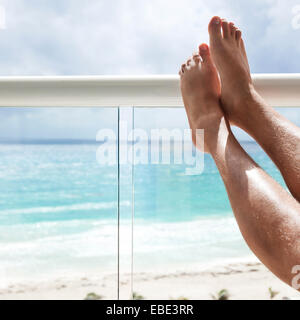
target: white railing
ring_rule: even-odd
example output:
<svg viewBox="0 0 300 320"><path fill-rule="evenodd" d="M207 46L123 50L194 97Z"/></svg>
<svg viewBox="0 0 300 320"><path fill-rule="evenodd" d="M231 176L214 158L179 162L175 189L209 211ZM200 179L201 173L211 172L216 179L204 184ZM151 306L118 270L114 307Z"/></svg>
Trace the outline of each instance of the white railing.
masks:
<svg viewBox="0 0 300 320"><path fill-rule="evenodd" d="M132 107L148 107L155 108L168 107L175 108L183 106L179 85L179 76L89 76L85 77L81 76L71 77L0 77L0 107ZM300 74L254 74L253 79L256 88L269 104L276 107L300 107ZM122 250L118 252L118 257L119 285L122 281L122 275L132 273L132 264L131 266L124 262ZM128 296L132 289L132 280L117 294L120 299L128 299ZM119 243L128 243L120 240L123 236L123 221L120 215L118 225L119 229ZM127 244L127 251L132 249L132 242Z"/></svg>
<svg viewBox="0 0 300 320"><path fill-rule="evenodd" d="M0 107L120 107L124 106L139 107L183 107L179 86L179 76L108 76L36 77L0 77ZM272 106L283 107L300 107L300 74L254 74L253 77L256 88L261 94Z"/></svg>

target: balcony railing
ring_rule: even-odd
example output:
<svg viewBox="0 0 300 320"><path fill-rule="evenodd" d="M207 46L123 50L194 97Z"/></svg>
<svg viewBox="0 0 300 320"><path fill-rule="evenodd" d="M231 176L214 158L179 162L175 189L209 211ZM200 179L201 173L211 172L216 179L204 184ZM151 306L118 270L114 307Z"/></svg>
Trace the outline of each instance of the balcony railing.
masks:
<svg viewBox="0 0 300 320"><path fill-rule="evenodd" d="M136 107L182 107L183 103L181 97L179 86L179 76L106 76L50 77L0 77L0 106L7 107L121 107L125 106ZM256 88L267 101L270 105L278 107L296 107L300 106L300 74L254 74L253 77Z"/></svg>
<svg viewBox="0 0 300 320"><path fill-rule="evenodd" d="M0 107L105 107L164 108L179 108L183 106L179 85L179 76L105 76L51 77L0 77ZM254 74L253 77L255 86L262 96L266 99L268 103L275 107L300 107L300 74ZM132 272L128 265L123 268L121 252L119 252L119 275ZM128 292L133 289L128 287L127 293L123 290L119 298L128 298ZM119 230L122 230L122 218L119 214ZM119 244L123 235L121 231L119 234ZM119 278L119 284L123 279Z"/></svg>

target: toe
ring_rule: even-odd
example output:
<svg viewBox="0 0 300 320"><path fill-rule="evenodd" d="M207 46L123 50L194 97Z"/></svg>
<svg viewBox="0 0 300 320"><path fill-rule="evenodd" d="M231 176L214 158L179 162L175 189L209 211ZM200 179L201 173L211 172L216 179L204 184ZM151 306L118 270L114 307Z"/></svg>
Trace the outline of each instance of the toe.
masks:
<svg viewBox="0 0 300 320"><path fill-rule="evenodd" d="M212 18L209 24L209 31L210 37L212 40L216 40L221 39L222 36L221 31L221 21L220 17L216 16Z"/></svg>
<svg viewBox="0 0 300 320"><path fill-rule="evenodd" d="M190 66L192 61L192 60L193 59L189 58L186 63L186 66Z"/></svg>
<svg viewBox="0 0 300 320"><path fill-rule="evenodd" d="M230 22L229 24L229 28L231 36L235 35L235 27L233 22Z"/></svg>
<svg viewBox="0 0 300 320"><path fill-rule="evenodd" d="M242 37L242 33L241 30L238 29L236 32L236 39L239 43Z"/></svg>
<svg viewBox="0 0 300 320"><path fill-rule="evenodd" d="M195 63L195 64L199 64L201 60L200 55L198 53L194 53L193 55L193 59Z"/></svg>
<svg viewBox="0 0 300 320"><path fill-rule="evenodd" d="M240 43L241 45L243 55L247 58L245 59L248 59L246 50L245 45L245 44L242 38L241 39Z"/></svg>
<svg viewBox="0 0 300 320"><path fill-rule="evenodd" d="M201 44L199 48L200 55L204 63L211 63L212 61L211 55L210 53L210 49L208 45L206 44Z"/></svg>
<svg viewBox="0 0 300 320"><path fill-rule="evenodd" d="M186 69L186 64L182 64L181 68L181 72L183 75Z"/></svg>
<svg viewBox="0 0 300 320"><path fill-rule="evenodd" d="M223 36L224 38L228 38L230 34L229 30L229 26L228 22L224 19L223 21L222 19L222 24Z"/></svg>

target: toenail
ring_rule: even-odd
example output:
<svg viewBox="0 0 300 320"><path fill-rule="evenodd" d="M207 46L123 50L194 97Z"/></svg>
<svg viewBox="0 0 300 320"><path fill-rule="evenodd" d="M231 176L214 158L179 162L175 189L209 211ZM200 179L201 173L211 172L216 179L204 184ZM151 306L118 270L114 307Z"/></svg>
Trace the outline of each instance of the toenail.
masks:
<svg viewBox="0 0 300 320"><path fill-rule="evenodd" d="M202 44L200 47L200 50L206 52L204 51L208 51L208 46L206 44Z"/></svg>
<svg viewBox="0 0 300 320"><path fill-rule="evenodd" d="M214 24L219 25L221 22L220 18L215 18L213 22Z"/></svg>

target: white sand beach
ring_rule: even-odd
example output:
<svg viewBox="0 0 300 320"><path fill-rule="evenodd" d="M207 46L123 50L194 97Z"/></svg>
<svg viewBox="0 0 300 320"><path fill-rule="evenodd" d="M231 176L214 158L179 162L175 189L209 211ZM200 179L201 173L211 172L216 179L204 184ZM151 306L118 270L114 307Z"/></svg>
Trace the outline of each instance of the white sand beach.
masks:
<svg viewBox="0 0 300 320"><path fill-rule="evenodd" d="M216 295L220 290L225 289L228 291L230 300L271 300L270 287L275 295L274 300L290 299L300 300L300 293L286 285L278 279L260 263L251 261L252 262L231 263L226 265L211 267L205 270L191 272L161 273L163 274L142 273L134 275L134 292L146 300L151 299L174 300L186 299L191 300L209 300L213 299L212 295ZM51 300L55 299L60 300L82 300L86 297L88 293L95 293L102 299L116 299L116 275L108 275L102 278L94 276L78 278L59 279L49 282L12 283L6 288L0 289L0 300L8 300L12 299L21 300ZM130 294L130 275L123 275L121 285L120 291L122 299L128 299Z"/></svg>

